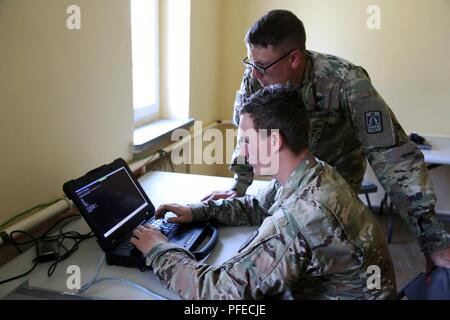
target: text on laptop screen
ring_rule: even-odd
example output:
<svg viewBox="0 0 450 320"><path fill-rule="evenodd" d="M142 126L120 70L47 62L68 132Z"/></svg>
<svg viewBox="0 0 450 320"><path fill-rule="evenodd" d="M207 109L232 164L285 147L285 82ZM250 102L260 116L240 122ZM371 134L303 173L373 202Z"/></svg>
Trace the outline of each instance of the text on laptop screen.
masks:
<svg viewBox="0 0 450 320"><path fill-rule="evenodd" d="M117 230L129 220L147 206L148 204L126 169L122 167L75 191L81 202L89 214L93 215L92 221L103 234L105 238L109 236Z"/></svg>

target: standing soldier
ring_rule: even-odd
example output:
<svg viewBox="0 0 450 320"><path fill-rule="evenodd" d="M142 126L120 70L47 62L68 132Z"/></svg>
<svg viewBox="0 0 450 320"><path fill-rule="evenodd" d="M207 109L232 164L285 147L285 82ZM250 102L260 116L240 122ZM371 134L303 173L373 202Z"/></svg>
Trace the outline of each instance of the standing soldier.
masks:
<svg viewBox="0 0 450 320"><path fill-rule="evenodd" d="M364 69L338 57L305 50L306 35L303 24L291 11L275 10L269 12L255 23L248 31L245 38L248 55L242 62L247 66L240 89L237 93L234 108L234 124L239 125L239 113L242 100L264 87L272 84L290 82L297 85L309 114L311 130L309 140L310 148L313 154L333 166L351 186L355 192L359 191L366 167L366 158L383 187L391 198L395 208L412 229L417 237L422 251L426 256L429 269L432 264L450 268L450 238L435 214L435 195L422 154L414 143L410 141L391 110L372 85L369 76ZM243 195L253 179L253 170L239 154L239 144L233 156L230 169L235 173L236 182L231 190L214 192L202 200L206 201Z"/></svg>

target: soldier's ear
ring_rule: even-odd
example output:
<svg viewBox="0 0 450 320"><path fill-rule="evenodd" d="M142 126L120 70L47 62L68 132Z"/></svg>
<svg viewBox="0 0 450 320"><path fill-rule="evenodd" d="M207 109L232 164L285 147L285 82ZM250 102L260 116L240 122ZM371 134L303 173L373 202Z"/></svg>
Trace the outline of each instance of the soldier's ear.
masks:
<svg viewBox="0 0 450 320"><path fill-rule="evenodd" d="M280 134L278 130L273 130L271 133L271 142L272 152L278 152L281 148L281 147L284 142L283 138Z"/></svg>
<svg viewBox="0 0 450 320"><path fill-rule="evenodd" d="M299 68L302 62L304 56L302 52L300 50L296 50L292 52L290 56L290 63L292 68L295 69Z"/></svg>

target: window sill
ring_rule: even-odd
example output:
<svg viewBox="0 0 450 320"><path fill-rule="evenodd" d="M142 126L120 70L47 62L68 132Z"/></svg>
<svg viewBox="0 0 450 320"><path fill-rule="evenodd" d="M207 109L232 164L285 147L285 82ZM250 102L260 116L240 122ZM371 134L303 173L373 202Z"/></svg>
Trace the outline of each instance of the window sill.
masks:
<svg viewBox="0 0 450 320"><path fill-rule="evenodd" d="M170 139L173 132L178 129L188 129L194 124L194 119L182 120L159 119L148 124L139 127L134 129L133 138L133 153L138 154L153 147L162 142Z"/></svg>

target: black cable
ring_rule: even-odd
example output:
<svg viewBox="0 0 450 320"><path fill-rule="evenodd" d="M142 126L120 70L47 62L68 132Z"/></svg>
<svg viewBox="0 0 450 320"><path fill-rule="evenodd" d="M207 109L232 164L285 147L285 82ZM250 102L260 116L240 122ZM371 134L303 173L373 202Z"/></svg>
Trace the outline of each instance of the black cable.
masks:
<svg viewBox="0 0 450 320"><path fill-rule="evenodd" d="M84 234L74 231L63 232L63 228L80 217L80 215L71 215L61 219L56 222L41 235L36 238L27 232L19 230L15 230L10 233L11 244L17 249L20 254L24 251L19 247L33 243L38 250L39 242L45 241L47 242L56 241L58 252L61 247L65 252L54 261L49 267L47 274L51 276L56 269L58 263L66 259L78 249L79 245L82 241L94 237L93 233L91 232ZM39 262L40 255L37 249L36 259L33 259L34 264L32 268L26 272L20 275L4 280L0 281L0 285L7 282L26 276L34 270ZM57 235L47 236L53 229L63 221L71 218L75 218L61 226ZM31 240L19 242L15 241L13 235L16 233L26 234ZM74 241L74 243L72 247L68 249L63 243L68 239Z"/></svg>
<svg viewBox="0 0 450 320"><path fill-rule="evenodd" d="M40 236L36 238L32 237L33 240L21 242L14 241L12 235L15 233L19 233L28 234L24 231L19 230L15 230L10 233L10 237L14 244L15 243L16 245L20 245L20 246L29 244L31 243L35 243L36 245L36 241L40 240L45 237L48 233L50 233L53 228L63 221L70 218L77 217L78 219L79 215L72 215L62 218L56 222L49 228Z"/></svg>
<svg viewBox="0 0 450 320"><path fill-rule="evenodd" d="M93 235L90 231L88 234L81 234L77 232L73 231L69 231L61 234L64 235L63 239L60 244L60 248L61 246L66 252L62 255L55 261L51 264L49 268L47 273L49 277L52 276L56 268L59 263L60 262L66 259L74 253L79 247L79 245L82 241L90 238L94 236ZM65 239L70 239L74 241L74 242L73 246L69 249L66 248L63 244L63 243Z"/></svg>
<svg viewBox="0 0 450 320"><path fill-rule="evenodd" d="M33 271L36 267L38 263L38 261L36 257L35 259L33 259L34 264L33 264L32 268L25 272L25 273L3 280L0 281L0 285L20 278L27 275ZM33 240L35 240L35 238L30 234L26 232L17 230L17 231L14 232L19 232L25 234L31 238ZM11 233L12 234L14 231ZM14 244L14 239L13 242Z"/></svg>
<svg viewBox="0 0 450 320"><path fill-rule="evenodd" d="M73 253L78 249L79 245L82 241L93 237L94 236L92 232L88 232L87 234L80 234L79 232L73 231L63 232L63 230L67 224L68 224L81 217L79 216L74 219L65 223L64 225L60 227L59 231L60 235L65 235L65 238L60 242L60 246L67 252L61 256L58 260L51 264L48 270L48 276L52 275L58 264L60 262L66 259ZM74 240L74 244L72 248L68 249L62 244L66 238Z"/></svg>
<svg viewBox="0 0 450 320"><path fill-rule="evenodd" d="M33 271L36 267L38 263L37 259L34 259L34 264L31 269L24 273L20 275L7 279L0 281L0 285L1 285L8 282L15 280L27 275Z"/></svg>
<svg viewBox="0 0 450 320"><path fill-rule="evenodd" d="M67 222L59 228L59 236L56 240L58 244L58 249L62 247L66 251L59 258L50 265L47 273L49 277L52 276L57 267L58 263L66 259L78 249L79 245L82 241L93 237L94 236L92 232L86 234L82 234L78 232L74 231L63 232L63 229L70 223L81 217L79 215L77 216L68 216L76 218ZM66 239L74 240L73 246L69 250L63 244Z"/></svg>

